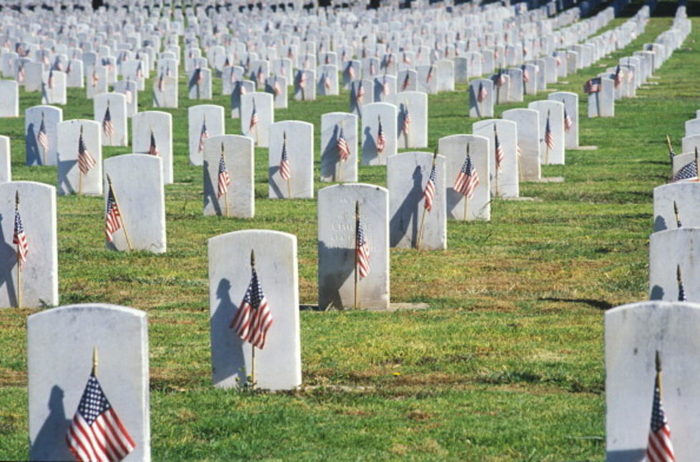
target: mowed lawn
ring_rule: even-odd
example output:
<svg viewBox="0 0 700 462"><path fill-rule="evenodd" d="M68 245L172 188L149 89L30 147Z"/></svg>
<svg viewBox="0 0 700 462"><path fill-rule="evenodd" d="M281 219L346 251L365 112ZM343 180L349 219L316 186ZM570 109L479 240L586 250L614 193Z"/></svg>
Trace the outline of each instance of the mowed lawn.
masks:
<svg viewBox="0 0 700 462"><path fill-rule="evenodd" d="M306 305L317 304L317 214L315 200L267 200L267 149L256 149L256 218L247 220L202 216L202 170L187 163L187 107L198 103L188 100L182 74L179 110L173 110L176 184L166 187L168 252L162 255L111 252L104 249L102 197L58 197L60 303L108 302L147 310L149 317L152 460L391 460L550 461L603 459L605 446L603 320L605 309L647 298L648 237L652 228L652 189L668 180L670 169L664 138L667 132L679 147L684 121L693 117L700 104L696 70L700 67L698 21L694 21L695 31L635 99L617 101L615 119L587 119L582 82L651 41L671 25L671 18L653 18L642 35L627 48L549 88L580 93L581 144L598 146L597 150L567 152L566 166L543 166L543 176L565 176L565 183L522 183L521 194L535 201L493 201L491 223L448 222L448 251L391 250L391 298L393 302L428 303L429 309L391 312L301 311L303 388L287 393L221 391L211 387L207 262L207 238L240 229L274 229L298 235L301 302ZM25 459L28 453L26 318L36 310L0 309L0 459ZM442 136L470 132L474 120L467 117L466 85L459 85L456 92L429 96L429 151ZM290 102L290 109L276 111L276 120L297 119L314 123L316 138L316 180L319 176L320 114L348 109L348 93L311 102ZM13 178L56 184L56 168L24 166L23 118L0 120L0 134L12 136ZM70 89L64 119L93 118L92 104L81 89ZM360 181L385 185L385 167L360 167ZM40 102L38 93L21 94L21 111ZM240 133L240 120L227 118L226 133ZM150 110L151 91L140 93L140 110ZM230 107L216 81L214 104ZM129 148L104 148L105 157L129 152ZM525 105L521 103L498 106L496 112ZM544 92L525 101L547 98Z"/></svg>

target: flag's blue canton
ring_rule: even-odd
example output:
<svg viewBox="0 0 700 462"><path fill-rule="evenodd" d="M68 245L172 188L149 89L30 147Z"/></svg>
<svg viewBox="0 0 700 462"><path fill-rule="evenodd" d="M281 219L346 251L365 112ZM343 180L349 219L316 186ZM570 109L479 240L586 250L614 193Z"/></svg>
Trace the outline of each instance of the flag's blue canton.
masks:
<svg viewBox="0 0 700 462"><path fill-rule="evenodd" d="M694 178L698 176L696 161L692 161L684 166L674 175L673 180L675 181Z"/></svg>
<svg viewBox="0 0 700 462"><path fill-rule="evenodd" d="M257 272L253 268L251 282L246 293L244 297L244 302L249 304L255 309L259 309L261 302L265 296L262 289L258 279Z"/></svg>
<svg viewBox="0 0 700 462"><path fill-rule="evenodd" d="M82 416L89 426L96 420L98 416L111 408L110 404L101 388L100 384L94 375L91 375L89 379L78 407L78 411Z"/></svg>
<svg viewBox="0 0 700 462"><path fill-rule="evenodd" d="M655 433L662 429L667 423L665 415L661 401L660 391L657 383L655 386L653 404L651 426L651 431Z"/></svg>

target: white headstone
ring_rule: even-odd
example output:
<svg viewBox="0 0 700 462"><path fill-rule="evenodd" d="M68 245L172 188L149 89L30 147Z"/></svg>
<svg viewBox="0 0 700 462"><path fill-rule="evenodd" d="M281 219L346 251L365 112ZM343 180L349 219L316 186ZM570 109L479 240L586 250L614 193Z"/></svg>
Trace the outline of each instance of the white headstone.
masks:
<svg viewBox="0 0 700 462"><path fill-rule="evenodd" d="M495 119L487 119L473 124L473 134L489 138L489 163L491 194L497 197L511 198L519 196L519 175L517 153L517 127L515 122L509 120ZM496 137L503 154L499 169L497 167L497 155Z"/></svg>
<svg viewBox="0 0 700 462"><path fill-rule="evenodd" d="M540 100L529 103L528 108L536 110L540 113L541 141L540 151L543 165L557 164L561 165L565 164L564 117L564 104L558 101L546 100ZM552 142L551 147L547 143L547 126L548 124Z"/></svg>
<svg viewBox="0 0 700 462"><path fill-rule="evenodd" d="M204 141L210 137L223 135L225 133L224 110L223 106L213 105L198 105L196 106L191 106L188 111L189 135L189 156L191 165L202 165L203 161Z"/></svg>
<svg viewBox="0 0 700 462"><path fill-rule="evenodd" d="M19 91L17 82L13 80L0 80L0 117L19 117Z"/></svg>
<svg viewBox="0 0 700 462"><path fill-rule="evenodd" d="M101 141L104 146L128 146L128 135L126 105L126 98L124 94L116 93L102 93L94 96L93 100L94 118L100 125L101 129Z"/></svg>
<svg viewBox="0 0 700 462"><path fill-rule="evenodd" d="M29 415L29 457L33 460L74 460L66 443L66 436L91 372L93 349L98 349L98 362L96 376L105 395L135 443L135 448L124 460L150 462L149 371L147 316L145 312L121 306L102 304L65 305L28 316L27 327Z"/></svg>
<svg viewBox="0 0 700 462"><path fill-rule="evenodd" d="M10 139L9 137L0 135L0 183L5 183L11 181L11 156Z"/></svg>
<svg viewBox="0 0 700 462"><path fill-rule="evenodd" d="M508 120L515 122L517 127L518 151L519 173L521 181L537 181L541 180L541 171L540 138L541 138L539 112L533 109L518 108L506 110L502 114L502 118Z"/></svg>
<svg viewBox="0 0 700 462"><path fill-rule="evenodd" d="M278 199L285 198L313 198L314 193L313 182L314 142L314 125L307 122L297 121L283 121L275 123L270 126L269 160L269 197ZM286 156L286 162L282 161Z"/></svg>
<svg viewBox="0 0 700 462"><path fill-rule="evenodd" d="M21 308L37 308L57 305L59 300L58 289L57 223L56 218L56 192L54 187L41 183L22 181L0 183L0 227L3 257L0 266L0 307L15 307L20 305L17 295L21 295ZM19 211L28 247L26 261L22 266L20 281L18 286L17 248L13 243L16 196L19 196Z"/></svg>
<svg viewBox="0 0 700 462"><path fill-rule="evenodd" d="M248 137L237 135L223 135L206 139L204 147L204 215L214 215L244 218L251 218L255 215L254 172L254 151L253 140ZM227 175L229 179L228 186L225 180ZM223 166L220 164L223 155ZM222 172L226 172L221 178Z"/></svg>
<svg viewBox="0 0 700 462"><path fill-rule="evenodd" d="M390 157L387 164L387 184L390 195L390 246L395 247L411 247L430 250L443 249L447 248L446 215L446 202L445 159L442 155L435 158L435 191L430 209L428 208L424 192L430 179L433 154L425 152L409 152Z"/></svg>
<svg viewBox="0 0 700 462"><path fill-rule="evenodd" d="M259 283L267 300L273 323L267 332L264 348L255 350L255 374L254 383L257 388L273 390L289 390L298 387L302 383L299 308L297 246L296 236L276 231L260 230L244 230L225 234L210 238L208 246L211 342L212 352L212 379L216 387L227 388L242 386L252 372L252 345L244 341L229 326L241 304L251 281L250 252L255 251L255 267Z"/></svg>
<svg viewBox="0 0 700 462"><path fill-rule="evenodd" d="M478 79L470 82L469 87L469 102L470 106L469 111L469 117L477 118L494 116L494 111L495 97L493 81L489 79Z"/></svg>
<svg viewBox="0 0 700 462"><path fill-rule="evenodd" d="M362 138L362 165L386 165L388 157L397 154L397 106L387 103L372 103L365 105L362 109Z"/></svg>
<svg viewBox="0 0 700 462"><path fill-rule="evenodd" d="M660 231L685 227L693 228L700 227L700 189L700 183L693 181L688 182L678 182L666 184L654 188L653 196L654 212L654 220L653 231Z"/></svg>
<svg viewBox="0 0 700 462"><path fill-rule="evenodd" d="M318 191L318 269L319 307L349 308L353 307L369 309L389 309L389 197L387 189L374 185L345 183L324 188ZM369 271L365 278L357 274L357 300L355 300L356 242L356 203L359 203L360 220L369 253L368 261Z"/></svg>
<svg viewBox="0 0 700 462"><path fill-rule="evenodd" d="M321 181L356 182L358 175L358 148L357 131L358 119L355 114L339 112L325 113L321 117ZM341 158L341 150L338 143L341 138L345 140L348 152L346 159Z"/></svg>
<svg viewBox="0 0 700 462"><path fill-rule="evenodd" d="M268 147L270 142L270 128L274 121L273 95L262 92L247 93L241 97L241 133L252 138L257 146L262 147Z"/></svg>
<svg viewBox="0 0 700 462"><path fill-rule="evenodd" d="M57 124L58 139L57 144L58 173L57 188L59 194L64 195L75 194L102 195L102 164L101 127L98 122L84 119L73 119ZM81 164L79 147L81 136L86 153Z"/></svg>
<svg viewBox="0 0 700 462"><path fill-rule="evenodd" d="M162 253L166 251L166 235L165 204L161 160L158 156L139 154L124 154L104 160L105 183L104 181L105 207L109 191L108 178L111 179L112 187L117 200L122 220L122 228L114 233L112 242L107 244L108 248L122 251L131 249Z"/></svg>
<svg viewBox="0 0 700 462"><path fill-rule="evenodd" d="M26 165L56 165L57 161L57 156L58 136L57 127L63 120L63 113L61 108L50 106L34 106L26 109L25 114L25 131ZM40 136L42 120L44 121L44 133Z"/></svg>
<svg viewBox="0 0 700 462"><path fill-rule="evenodd" d="M398 148L425 148L428 144L428 101L427 94L420 92L405 91L394 95L391 101L398 109L398 119L397 123L398 127Z"/></svg>
<svg viewBox="0 0 700 462"><path fill-rule="evenodd" d="M576 149L579 145L579 128L578 105L578 94L571 92L565 92L560 92L550 93L548 97L551 100L558 101L564 104L564 112L565 148L570 149Z"/></svg>
<svg viewBox="0 0 700 462"><path fill-rule="evenodd" d="M174 182L173 171L172 121L172 114L160 111L146 111L136 113L132 119L132 152L143 154L155 155L161 158L162 162L164 184L170 184Z"/></svg>

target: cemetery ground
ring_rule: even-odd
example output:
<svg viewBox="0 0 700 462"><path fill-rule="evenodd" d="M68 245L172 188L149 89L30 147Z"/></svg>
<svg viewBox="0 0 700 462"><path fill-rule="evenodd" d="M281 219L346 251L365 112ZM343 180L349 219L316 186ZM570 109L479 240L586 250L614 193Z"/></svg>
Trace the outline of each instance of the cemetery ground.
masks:
<svg viewBox="0 0 700 462"><path fill-rule="evenodd" d="M585 99L580 104L581 144L598 146L597 150L568 150L566 166L543 166L543 177L564 176L565 183L523 183L520 195L536 200L493 201L491 222L449 222L447 251L391 250L391 302L426 304L429 308L388 312L303 310L301 314L303 385L297 392L281 393L213 389L211 382L206 239L239 229L273 229L298 235L301 304L317 305L316 200L268 200L267 148L256 148L256 217L250 220L202 216L202 169L188 164L186 107L204 102L187 100L184 76L180 76L180 110L165 110L173 114L175 184L166 186L168 251L164 254L114 252L104 249L102 197L58 197L60 303L107 302L147 310L149 319L152 451L154 460L264 459L269 460L350 460L389 459L515 461L600 460L604 455L604 397L603 314L607 308L648 298L648 237L652 229L652 189L668 180L670 169L664 137L668 132L678 149L684 121L693 117L699 104L696 69L700 66L700 21L694 19L694 31L635 98L618 100L615 118L587 119ZM27 419L26 317L34 310L3 309L0 318L0 459L26 459L28 452ZM457 85L457 92L429 96L429 146L432 150L441 136L472 132L465 85ZM276 120L304 120L316 125L315 190L328 185L319 182L320 114L348 109L347 91L312 102L290 102L290 109L276 111ZM584 81L654 38L671 25L671 18L653 18L644 33L626 48L548 88L580 92ZM56 183L55 167L24 167L23 118L0 120L0 132L12 137L13 179ZM68 89L70 104L64 107L64 120L92 117L92 102L85 99L83 89ZM359 167L360 182L385 185L385 167ZM21 110L39 103L39 93L21 94ZM517 104L498 105L496 114L547 96L544 92ZM226 133L240 133L240 120L226 118ZM230 107L215 81L213 103ZM140 94L141 109L150 108L150 89ZM105 157L131 151L118 148L102 148Z"/></svg>

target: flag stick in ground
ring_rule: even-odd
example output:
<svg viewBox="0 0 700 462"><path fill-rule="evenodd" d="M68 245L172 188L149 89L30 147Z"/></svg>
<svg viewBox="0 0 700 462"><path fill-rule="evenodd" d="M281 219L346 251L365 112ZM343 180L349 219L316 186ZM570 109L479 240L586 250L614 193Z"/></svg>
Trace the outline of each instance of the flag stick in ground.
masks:
<svg viewBox="0 0 700 462"><path fill-rule="evenodd" d="M464 220L467 221L468 219L468 213L469 209L468 207L469 203L469 199L468 195L464 195ZM466 154L468 158L470 154L470 143L467 143Z"/></svg>
<svg viewBox="0 0 700 462"><path fill-rule="evenodd" d="M83 174L81 169L79 167L79 183L78 194L81 195L83 195L82 194ZM82 137L83 131L83 127L81 124L80 131L80 137ZM80 158L80 154L79 152L79 156Z"/></svg>
<svg viewBox="0 0 700 462"><path fill-rule="evenodd" d="M119 219L121 223L121 227L124 233L125 238L127 242L128 251L132 251L133 249L128 233L123 217L117 196L115 191L112 185L111 179L109 175L107 175L107 179L110 191L111 190L118 208L120 212L119 215Z"/></svg>
<svg viewBox="0 0 700 462"><path fill-rule="evenodd" d="M252 347L251 360L251 388L255 388L256 378L256 362L255 353L256 349L255 344L251 343ZM251 249L251 255L250 260L251 268L254 272L255 268L255 258L254 249Z"/></svg>
<svg viewBox="0 0 700 462"><path fill-rule="evenodd" d="M668 134L666 136L666 140L667 144L668 152L671 164L673 164L673 158L675 155L672 145L671 140Z"/></svg>
<svg viewBox="0 0 700 462"><path fill-rule="evenodd" d="M356 201L355 216L355 242L355 251L354 280L354 303L353 305L354 309L357 309L358 303L358 290L359 272L358 267L359 263L358 258L358 235L357 237L358 229L358 225L360 218L360 210L359 201Z"/></svg>
<svg viewBox="0 0 700 462"><path fill-rule="evenodd" d="M337 171L338 175L336 181L341 182L342 182L342 173L344 165L345 159L341 157ZM341 121L339 126L339 130L338 135L339 137L343 133L342 120Z"/></svg>
<svg viewBox="0 0 700 462"><path fill-rule="evenodd" d="M601 115L600 104L600 100L599 96L602 85L602 80L599 88L597 92L595 92L596 106L597 112L597 116L600 117Z"/></svg>
<svg viewBox="0 0 700 462"><path fill-rule="evenodd" d="M93 349L93 356L92 371L92 375L97 376L98 366L99 362L98 357L98 350L96 346L94 346Z"/></svg>
<svg viewBox="0 0 700 462"><path fill-rule="evenodd" d="M286 180L287 184L288 194L288 198L292 199L291 179L289 176ZM283 142L284 148L283 148L286 152L286 141L287 139L286 134L286 130L283 134Z"/></svg>
<svg viewBox="0 0 700 462"><path fill-rule="evenodd" d="M22 297L23 293L22 286L22 264L20 254L21 250L20 247L22 244L18 242L16 245L16 255L17 277L17 286L16 291L17 305L18 309L22 307ZM16 190L16 209L15 214L19 213L18 212L19 204L19 194ZM15 223L15 227L17 226Z"/></svg>
<svg viewBox="0 0 700 462"><path fill-rule="evenodd" d="M425 218L428 211L428 207L424 207L423 210L417 239L416 244L416 249L420 250L421 243L423 235L425 222ZM433 156L431 168L431 174L433 168L435 168L437 153L437 148L436 148ZM429 183L431 180L429 177Z"/></svg>
<svg viewBox="0 0 700 462"><path fill-rule="evenodd" d="M43 165L47 165L48 159L48 150L46 147L42 147L43 157ZM42 110L42 121L40 129L41 128L45 128L44 121L44 113ZM43 135L46 136L45 132ZM41 129L40 131L40 136L41 134Z"/></svg>

